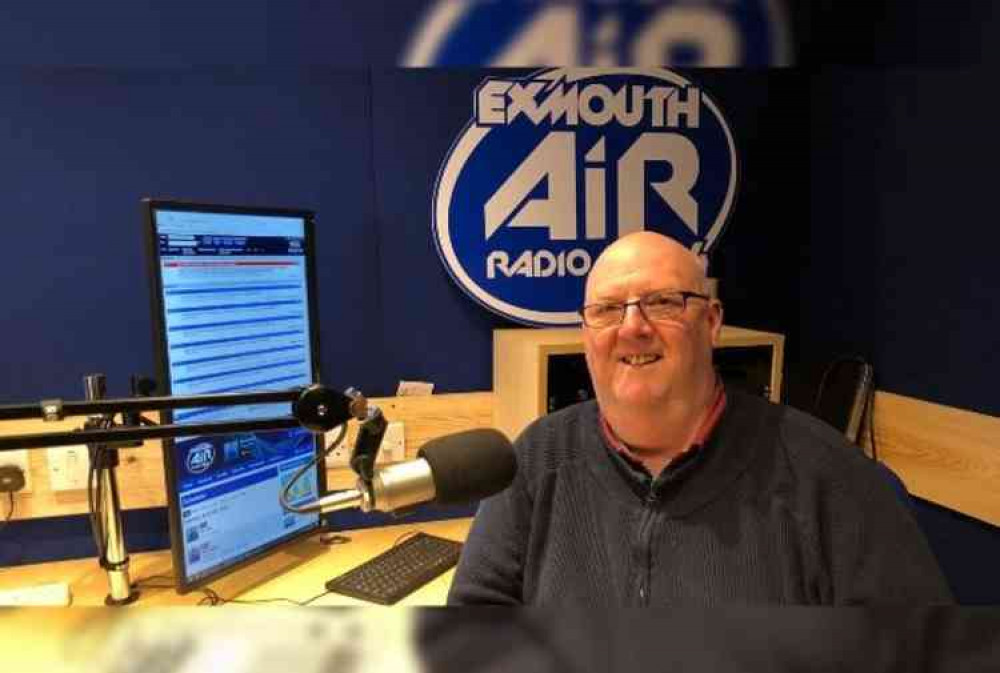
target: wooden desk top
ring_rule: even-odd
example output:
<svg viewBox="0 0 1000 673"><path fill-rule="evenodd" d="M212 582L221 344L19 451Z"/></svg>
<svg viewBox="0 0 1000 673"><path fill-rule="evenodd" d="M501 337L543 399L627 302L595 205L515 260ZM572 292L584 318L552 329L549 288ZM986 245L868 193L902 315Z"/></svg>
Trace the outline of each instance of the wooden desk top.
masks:
<svg viewBox="0 0 1000 673"><path fill-rule="evenodd" d="M324 545L317 535L297 543L207 586L223 598L250 601L289 599L266 604L293 606L291 601L304 602L323 594L326 581L347 571L391 547L402 536L415 530L461 541L466 537L472 519L464 519L416 523L342 532L350 541L340 544ZM92 558L0 569L0 591L60 581L70 583L73 606L103 606L108 589L106 574ZM131 554L129 571L131 582L139 584L140 598L130 606L195 606L206 596L198 590L181 596L172 587L172 562L170 550ZM411 606L443 605L455 571L450 570L402 600L398 605ZM373 605L366 602L335 594L327 594L308 603L319 606Z"/></svg>

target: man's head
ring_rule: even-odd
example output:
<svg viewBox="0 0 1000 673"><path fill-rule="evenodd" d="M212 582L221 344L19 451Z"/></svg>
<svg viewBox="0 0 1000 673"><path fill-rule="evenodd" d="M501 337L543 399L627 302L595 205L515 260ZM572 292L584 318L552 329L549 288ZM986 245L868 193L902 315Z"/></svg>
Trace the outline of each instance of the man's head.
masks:
<svg viewBox="0 0 1000 673"><path fill-rule="evenodd" d="M601 409L607 416L631 409L654 409L666 405L673 399L690 397L713 383L712 349L718 338L722 323L722 307L718 301L684 293L708 294L704 267L700 258L675 241L657 233L644 231L626 236L609 246L596 261L587 280L585 302L589 323L602 312L613 318L618 310L609 305L643 301L626 307L621 323L600 327L583 326L586 359ZM643 313L661 317L649 319Z"/></svg>

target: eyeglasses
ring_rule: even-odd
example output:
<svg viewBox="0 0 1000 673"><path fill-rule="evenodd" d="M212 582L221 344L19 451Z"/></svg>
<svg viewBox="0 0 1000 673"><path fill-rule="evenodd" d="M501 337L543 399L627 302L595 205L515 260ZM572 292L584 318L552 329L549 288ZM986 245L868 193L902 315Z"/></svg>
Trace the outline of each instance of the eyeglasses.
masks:
<svg viewBox="0 0 1000 673"><path fill-rule="evenodd" d="M617 303L597 303L584 306L579 312L586 327L593 328L605 328L622 324L629 306L636 305L644 318L650 322L674 320L678 318L685 312L688 300L693 298L709 301L710 296L695 292L666 290L648 293L633 301Z"/></svg>

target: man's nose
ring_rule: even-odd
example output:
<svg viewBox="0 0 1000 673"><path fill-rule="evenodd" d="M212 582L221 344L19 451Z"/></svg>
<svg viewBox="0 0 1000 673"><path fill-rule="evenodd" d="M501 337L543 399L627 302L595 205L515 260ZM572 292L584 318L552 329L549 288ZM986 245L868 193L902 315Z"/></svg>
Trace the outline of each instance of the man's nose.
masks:
<svg viewBox="0 0 1000 673"><path fill-rule="evenodd" d="M620 329L631 334L644 334L651 331L652 327L645 317L638 304L631 304L625 307L625 313Z"/></svg>

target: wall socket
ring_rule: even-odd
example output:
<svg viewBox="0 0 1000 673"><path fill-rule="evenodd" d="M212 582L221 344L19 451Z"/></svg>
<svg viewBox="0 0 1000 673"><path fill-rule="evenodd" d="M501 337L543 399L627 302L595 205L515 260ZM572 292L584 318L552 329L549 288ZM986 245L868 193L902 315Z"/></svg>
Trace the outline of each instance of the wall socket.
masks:
<svg viewBox="0 0 1000 673"><path fill-rule="evenodd" d="M402 421L395 421L388 424L380 449L377 464L393 462L400 462L405 460L405 440L404 425Z"/></svg>
<svg viewBox="0 0 1000 673"><path fill-rule="evenodd" d="M48 467L50 486L53 491L66 491L86 489L89 470L89 450L84 444L65 447L51 448L47 449Z"/></svg>
<svg viewBox="0 0 1000 673"><path fill-rule="evenodd" d="M395 421L388 424L382 442L376 464L380 465L386 463L405 461L405 440L404 425L402 421ZM349 467L349 461L352 449L351 443L346 440L326 457L326 467L331 468L344 468ZM328 446L339 433L339 430L335 429L327 434L325 440Z"/></svg>
<svg viewBox="0 0 1000 673"><path fill-rule="evenodd" d="M25 449L6 451L0 453L0 466L7 465L11 465L19 467L22 471L24 475L25 483L24 488L18 491L22 493L31 492L32 486L31 475L29 461L29 451Z"/></svg>

